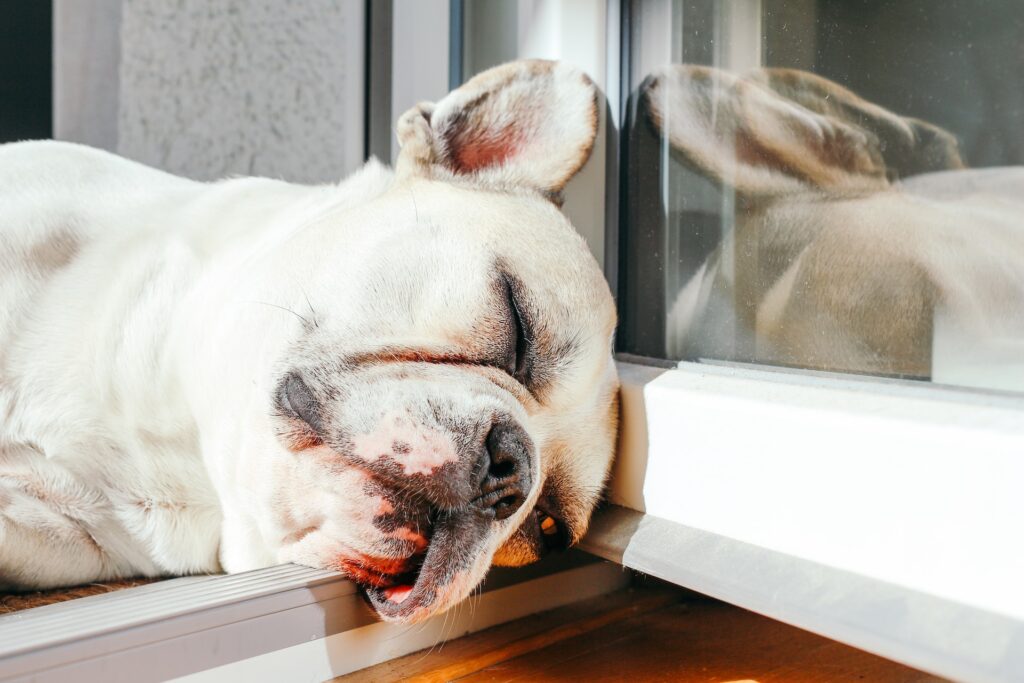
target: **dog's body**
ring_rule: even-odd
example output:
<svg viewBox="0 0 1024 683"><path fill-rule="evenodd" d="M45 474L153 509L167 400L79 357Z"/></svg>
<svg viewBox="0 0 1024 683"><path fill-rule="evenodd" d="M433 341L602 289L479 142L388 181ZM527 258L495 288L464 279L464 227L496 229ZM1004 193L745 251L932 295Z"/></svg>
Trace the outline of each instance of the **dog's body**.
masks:
<svg viewBox="0 0 1024 683"><path fill-rule="evenodd" d="M231 286L243 287L244 270L217 282L219 269L239 265L289 236L280 231L302 227L306 217L329 208L340 210L380 194L390 181L390 173L373 163L340 187L301 188L266 179L238 179L210 185L184 180L91 148L64 143L42 142L0 146L0 214L7 221L0 263L3 321L0 334L4 373L0 392L6 479L50 481L74 515L54 514L51 532L66 540L58 545L10 526L3 541L4 562L25 568L22 576L0 575L16 585L52 586L120 576L217 572L222 507L201 457L199 422L225 395L202 379L205 372L222 373L226 368L209 367L200 346L213 345L210 314L251 316L245 308L273 306L280 293L254 290L234 297ZM223 563L241 568L272 562L262 545L241 542L236 554L256 556ZM288 326L280 308L254 314L268 325L262 336ZM41 503L39 515L59 512ZM244 411L236 396L228 402Z"/></svg>
<svg viewBox="0 0 1024 683"><path fill-rule="evenodd" d="M452 605L474 587L492 561L521 564L542 554L556 519L560 546L582 535L609 465L614 435L615 379L609 349L615 314L606 284L581 240L550 200L585 161L595 132L592 84L571 69L543 62L522 62L487 72L438 104L416 107L398 124L403 150L396 173L373 162L338 186L305 187L247 177L208 184L179 179L99 151L60 142L23 143L0 147L0 551L0 584L24 588L56 586L123 576L244 570L287 561L340 569L370 588L372 603L386 618L416 619ZM553 87L563 95L536 103Z"/></svg>
<svg viewBox="0 0 1024 683"><path fill-rule="evenodd" d="M653 121L688 165L737 194L736 224L728 244L716 249L673 302L667 329L669 352L679 357L720 357L724 350L738 348L737 359L818 369L938 378L935 344L943 344L946 357L976 354L978 342L1017 348L995 386L1024 386L1020 356L1024 349L1024 168L963 170L955 137L931 124L897 116L818 76L784 69L765 69L739 76L704 67L679 65L648 81L645 93ZM956 380L985 385L993 380L967 377Z"/></svg>

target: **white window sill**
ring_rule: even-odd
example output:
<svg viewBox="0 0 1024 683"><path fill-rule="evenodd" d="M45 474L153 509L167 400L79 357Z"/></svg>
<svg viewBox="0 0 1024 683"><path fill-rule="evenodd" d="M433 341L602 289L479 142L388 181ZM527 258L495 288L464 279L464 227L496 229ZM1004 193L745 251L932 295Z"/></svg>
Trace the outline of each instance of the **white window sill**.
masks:
<svg viewBox="0 0 1024 683"><path fill-rule="evenodd" d="M413 627L379 622L354 584L336 573L288 564L236 575L181 578L0 616L0 681L43 683L66 681L90 682L187 680L191 682L237 680L261 682L326 680L431 646L443 640L617 590L629 584L629 574L620 567L574 551L527 568L492 570L471 609L455 609Z"/></svg>
<svg viewBox="0 0 1024 683"><path fill-rule="evenodd" d="M1024 549L1020 538L1024 515L1024 399L889 381L864 380L689 363L668 370L620 361L623 384L623 430L610 495L612 502L645 514L614 509L598 520L584 548L638 569L836 639L942 675L973 680L1024 680Z"/></svg>

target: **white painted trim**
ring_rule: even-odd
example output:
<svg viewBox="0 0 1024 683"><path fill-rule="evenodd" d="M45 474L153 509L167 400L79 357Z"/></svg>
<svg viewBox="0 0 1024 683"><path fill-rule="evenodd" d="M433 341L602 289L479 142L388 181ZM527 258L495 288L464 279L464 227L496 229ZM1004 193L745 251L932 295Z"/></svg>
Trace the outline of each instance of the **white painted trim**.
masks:
<svg viewBox="0 0 1024 683"><path fill-rule="evenodd" d="M614 564L602 562L489 592L454 609L451 614L435 617L424 624L411 627L382 623L375 623L177 679L181 683L218 683L231 680L252 683L307 680L312 682L326 680L436 645L446 640L459 637L544 610L551 609L602 595L626 587L629 574Z"/></svg>
<svg viewBox="0 0 1024 683"><path fill-rule="evenodd" d="M1021 542L1021 524L1024 519L1024 397L955 390L916 383L685 363L669 370L620 361L619 370L624 384L622 436L610 492L611 501L664 521L891 585L1024 624L1024 546ZM745 586L746 591L771 590L771 586Z"/></svg>
<svg viewBox="0 0 1024 683"><path fill-rule="evenodd" d="M286 565L236 575L179 579L28 610L0 617L0 681L43 683L74 680L79 683L160 680L218 671L210 680L233 680L244 671L244 681L322 680L432 645L442 637L454 637L526 615L593 597L626 586L630 575L617 565L596 561L582 553L571 552L524 569L492 569L479 597L413 628L380 623L354 584L337 573Z"/></svg>
<svg viewBox="0 0 1024 683"><path fill-rule="evenodd" d="M1024 681L1024 621L973 607L775 551L624 508L613 506L600 512L592 522L590 532L581 544L587 551L648 574L904 664L954 680L1007 683Z"/></svg>

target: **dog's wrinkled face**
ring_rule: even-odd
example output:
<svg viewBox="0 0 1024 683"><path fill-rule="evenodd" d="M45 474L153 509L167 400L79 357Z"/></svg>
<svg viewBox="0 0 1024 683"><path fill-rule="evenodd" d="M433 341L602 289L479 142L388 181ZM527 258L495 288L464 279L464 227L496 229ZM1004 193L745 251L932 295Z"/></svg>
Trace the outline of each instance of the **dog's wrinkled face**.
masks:
<svg viewBox="0 0 1024 683"><path fill-rule="evenodd" d="M276 363L271 392L271 423L281 447L268 464L272 490L263 525L279 544L278 559L340 570L367 588L372 603L385 619L416 620L445 609L468 595L492 563L522 564L577 541L586 528L609 468L615 434L617 385L610 350L616 315L608 287L584 243L550 200L587 157L594 134L593 87L577 72L549 63L526 61L487 72L433 108L422 104L399 123L403 149L394 183L370 201L314 221L272 255L289 301L310 314ZM553 88L576 102L558 105L556 126L576 126L552 145L539 102ZM530 160L537 144L546 144L545 169ZM321 255L316 265L307 262L310 252Z"/></svg>

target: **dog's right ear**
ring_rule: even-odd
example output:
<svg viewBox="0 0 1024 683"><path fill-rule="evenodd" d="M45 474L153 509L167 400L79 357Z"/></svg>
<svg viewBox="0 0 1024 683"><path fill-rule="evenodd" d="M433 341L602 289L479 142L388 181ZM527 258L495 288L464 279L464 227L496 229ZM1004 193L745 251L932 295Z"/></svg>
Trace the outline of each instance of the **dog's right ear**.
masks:
<svg viewBox="0 0 1024 683"><path fill-rule="evenodd" d="M706 175L748 197L770 196L802 191L811 187L855 191L878 189L888 185L886 167L876 135L835 117L818 113L784 97L754 79L703 66L675 65L647 79L640 89L654 128L691 164Z"/></svg>
<svg viewBox="0 0 1024 683"><path fill-rule="evenodd" d="M584 73L565 64L542 60L524 60L501 65L479 74L435 104L421 103L399 118L397 133L401 148L396 167L398 174L454 175L502 187L530 187L557 201L559 192L584 164L592 149L598 126L596 88Z"/></svg>

